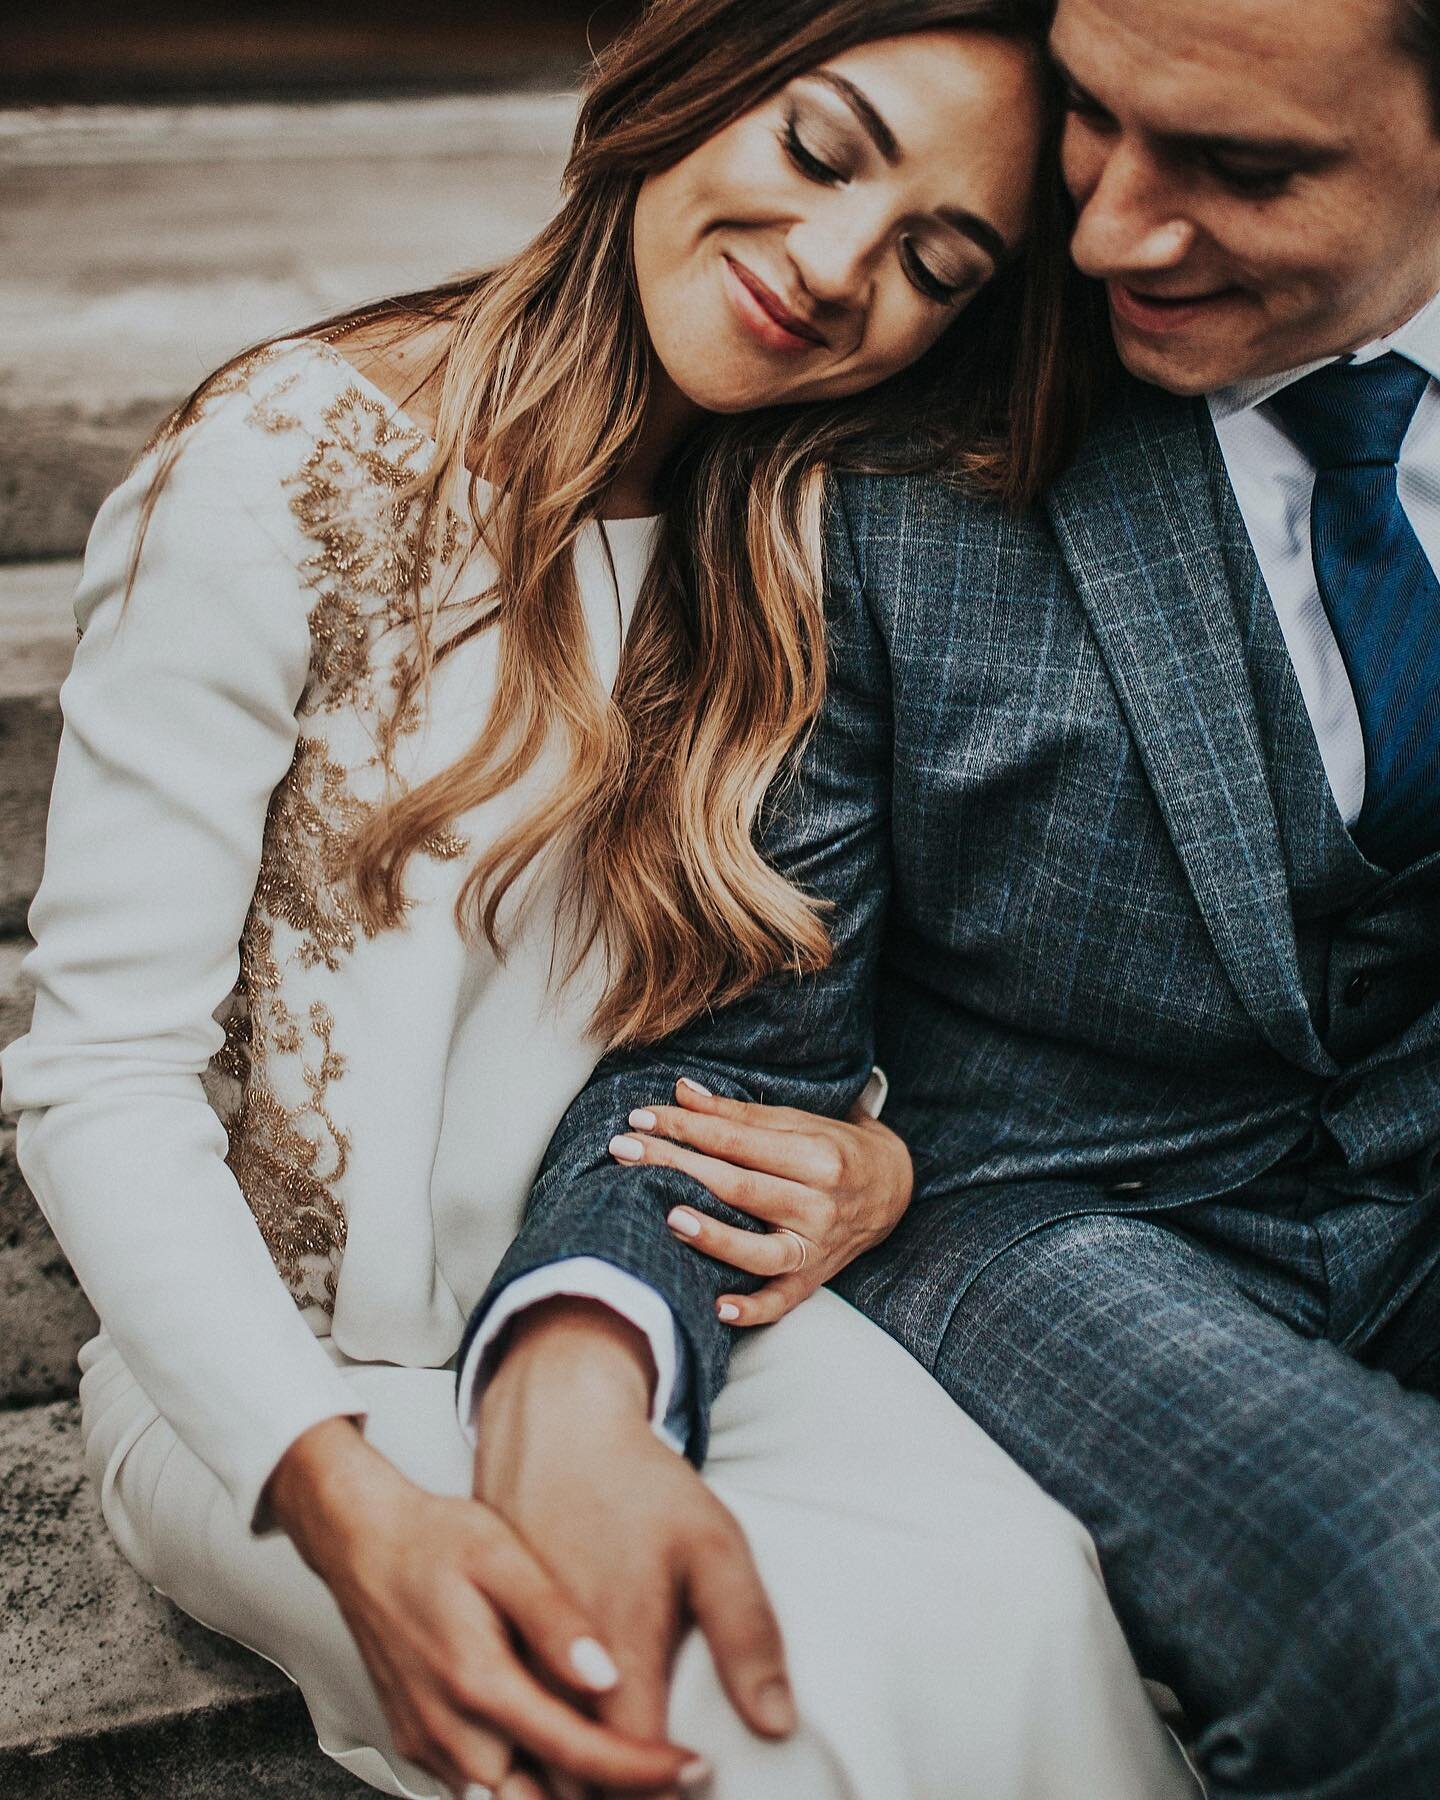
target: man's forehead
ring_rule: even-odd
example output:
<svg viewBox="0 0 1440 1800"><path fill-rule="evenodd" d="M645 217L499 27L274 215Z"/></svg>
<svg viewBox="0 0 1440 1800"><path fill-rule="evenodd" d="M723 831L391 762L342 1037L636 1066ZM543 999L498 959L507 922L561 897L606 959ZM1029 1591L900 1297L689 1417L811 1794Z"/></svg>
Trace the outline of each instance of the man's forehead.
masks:
<svg viewBox="0 0 1440 1800"><path fill-rule="evenodd" d="M1122 100L1145 112L1156 129L1195 130L1197 108L1207 114L1208 129L1226 131L1261 128L1251 109L1264 102L1265 130L1322 132L1329 138L1356 98L1356 85L1366 70L1405 64L1394 29L1394 0L1058 0L1051 40L1057 59L1077 82L1107 104Z"/></svg>

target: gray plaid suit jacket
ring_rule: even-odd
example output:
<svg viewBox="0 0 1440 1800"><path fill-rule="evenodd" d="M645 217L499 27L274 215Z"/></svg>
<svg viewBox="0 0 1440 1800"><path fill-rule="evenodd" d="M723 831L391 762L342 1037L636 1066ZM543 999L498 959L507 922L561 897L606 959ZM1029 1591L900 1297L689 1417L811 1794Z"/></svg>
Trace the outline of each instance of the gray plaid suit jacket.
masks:
<svg viewBox="0 0 1440 1800"><path fill-rule="evenodd" d="M956 1301L992 1257L1048 1221L1088 1212L1175 1206L1230 1191L1323 1132L1361 1167L1438 1154L1440 1026L1435 1019L1341 1068L1318 1034L1301 982L1288 881L1242 635L1247 610L1269 602L1226 481L1205 407L1129 383L1043 506L1016 517L932 479L846 476L836 484L828 541L831 682L825 713L791 784L771 799L764 824L767 854L794 878L833 903L834 965L820 979L780 981L646 1052L605 1059L554 1135L523 1226L469 1328L511 1279L564 1256L597 1255L649 1281L670 1303L691 1354L694 1458L704 1457L706 1410L724 1381L731 1332L714 1318L715 1297L744 1280L675 1242L662 1221L677 1199L729 1216L695 1184L672 1171L616 1167L605 1147L632 1107L666 1098L676 1076L688 1072L716 1091L841 1114L879 1059L892 1080L886 1117L912 1148L917 1198L898 1231L835 1284L931 1367Z"/></svg>

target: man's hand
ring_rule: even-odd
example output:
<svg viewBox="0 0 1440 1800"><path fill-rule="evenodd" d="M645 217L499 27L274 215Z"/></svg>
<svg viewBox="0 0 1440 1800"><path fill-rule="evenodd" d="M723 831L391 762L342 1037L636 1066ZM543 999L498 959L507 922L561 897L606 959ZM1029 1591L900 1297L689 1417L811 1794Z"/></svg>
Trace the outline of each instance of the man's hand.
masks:
<svg viewBox="0 0 1440 1800"><path fill-rule="evenodd" d="M412 1483L360 1436L352 1421L336 1418L313 1427L289 1448L266 1486L269 1512L332 1591L375 1685L397 1749L461 1794L476 1784L516 1800L526 1792L522 1777L510 1776L513 1749L588 1782L625 1782L646 1792L675 1784L692 1758L657 1740L634 1742L598 1724L586 1713L581 1696L604 1690L614 1679L593 1624L503 1520L473 1500L438 1496Z"/></svg>
<svg viewBox="0 0 1440 1800"><path fill-rule="evenodd" d="M567 1298L550 1301L521 1316L479 1407L475 1495L509 1523L601 1627L622 1676L617 1687L593 1703L600 1719L626 1736L653 1742L665 1736L671 1658L691 1621L705 1634L724 1688L744 1721L761 1736L786 1737L796 1724L779 1629L740 1528L690 1465L656 1438L648 1422L653 1366L644 1335L598 1302Z"/></svg>

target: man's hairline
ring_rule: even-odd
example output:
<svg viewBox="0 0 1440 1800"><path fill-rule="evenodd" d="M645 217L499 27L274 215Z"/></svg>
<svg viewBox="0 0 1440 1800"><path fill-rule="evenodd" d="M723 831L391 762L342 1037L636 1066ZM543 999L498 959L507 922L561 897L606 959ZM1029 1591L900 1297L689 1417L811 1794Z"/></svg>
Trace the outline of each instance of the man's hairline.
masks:
<svg viewBox="0 0 1440 1800"><path fill-rule="evenodd" d="M1419 37L1417 25L1427 17L1430 0L1388 0L1391 10L1393 28L1392 45L1401 56L1416 66L1427 91L1432 135L1440 140L1440 16L1436 16L1432 27L1436 42L1432 52ZM1064 0L1056 0L1045 42L1046 53L1057 72L1069 73L1054 47L1054 34Z"/></svg>

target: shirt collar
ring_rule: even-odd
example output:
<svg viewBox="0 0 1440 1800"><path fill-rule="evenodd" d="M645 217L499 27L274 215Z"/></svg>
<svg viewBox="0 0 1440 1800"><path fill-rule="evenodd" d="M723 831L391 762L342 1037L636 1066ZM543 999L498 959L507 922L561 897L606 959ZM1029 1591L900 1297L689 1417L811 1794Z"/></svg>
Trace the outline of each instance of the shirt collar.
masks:
<svg viewBox="0 0 1440 1800"><path fill-rule="evenodd" d="M1425 370L1432 379L1440 380L1440 294L1436 296L1395 331L1356 350L1350 359L1359 363L1368 362L1394 349ZM1232 384L1212 391L1207 397L1212 417L1216 423L1257 407L1303 376L1340 359L1329 355L1290 370Z"/></svg>

